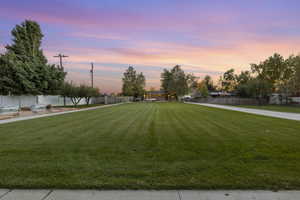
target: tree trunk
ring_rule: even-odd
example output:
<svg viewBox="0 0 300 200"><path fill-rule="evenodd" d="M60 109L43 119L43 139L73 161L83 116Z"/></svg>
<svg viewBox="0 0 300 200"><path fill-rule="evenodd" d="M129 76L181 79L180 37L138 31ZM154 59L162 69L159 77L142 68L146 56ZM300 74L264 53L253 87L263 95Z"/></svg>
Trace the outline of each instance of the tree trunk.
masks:
<svg viewBox="0 0 300 200"><path fill-rule="evenodd" d="M71 100L74 106L76 107L82 98L75 97L71 97Z"/></svg>
<svg viewBox="0 0 300 200"><path fill-rule="evenodd" d="M90 99L92 97L85 97L86 105L89 105Z"/></svg>
<svg viewBox="0 0 300 200"><path fill-rule="evenodd" d="M74 106L75 105L76 107L75 99L74 98L76 97L72 97L70 98Z"/></svg>

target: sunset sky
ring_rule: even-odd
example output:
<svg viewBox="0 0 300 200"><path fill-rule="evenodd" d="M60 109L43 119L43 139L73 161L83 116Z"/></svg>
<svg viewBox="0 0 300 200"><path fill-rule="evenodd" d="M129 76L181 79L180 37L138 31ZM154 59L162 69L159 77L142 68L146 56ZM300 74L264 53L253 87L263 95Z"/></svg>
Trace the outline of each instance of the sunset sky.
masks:
<svg viewBox="0 0 300 200"><path fill-rule="evenodd" d="M0 11L0 52L4 53L4 46L12 42L10 32L13 27L26 19L34 20L40 23L44 34L43 49L50 63L58 63L58 59L52 57L58 53L62 53L69 56L64 63L65 68L68 73L68 79L78 83L89 82L90 78L89 74L90 62L95 62L95 84L104 92L119 92L121 88L121 80L122 74L129 65L133 65L137 70L143 72L146 76L148 88L153 86L159 89L160 83L160 74L164 68L171 68L178 63L186 71L202 77L207 73L217 79L226 69L233 68L238 71L248 69L250 63L256 63L277 52L285 56L300 53L300 0L183 0L53 0L49 1L33 0L1 0Z"/></svg>

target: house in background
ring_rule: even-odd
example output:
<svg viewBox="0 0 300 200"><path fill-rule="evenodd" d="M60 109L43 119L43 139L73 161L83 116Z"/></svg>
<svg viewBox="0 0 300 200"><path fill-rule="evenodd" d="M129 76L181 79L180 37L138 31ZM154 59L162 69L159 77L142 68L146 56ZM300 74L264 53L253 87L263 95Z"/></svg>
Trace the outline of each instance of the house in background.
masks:
<svg viewBox="0 0 300 200"><path fill-rule="evenodd" d="M157 91L153 90L155 91L146 91L145 98L146 102L147 100L150 101L148 100L157 101L164 101L165 99L165 92L161 90L155 90Z"/></svg>
<svg viewBox="0 0 300 200"><path fill-rule="evenodd" d="M272 94L271 95L269 100L269 104L279 104L277 105L284 104L300 104L300 97L298 96L288 96L288 97L278 93L274 93Z"/></svg>

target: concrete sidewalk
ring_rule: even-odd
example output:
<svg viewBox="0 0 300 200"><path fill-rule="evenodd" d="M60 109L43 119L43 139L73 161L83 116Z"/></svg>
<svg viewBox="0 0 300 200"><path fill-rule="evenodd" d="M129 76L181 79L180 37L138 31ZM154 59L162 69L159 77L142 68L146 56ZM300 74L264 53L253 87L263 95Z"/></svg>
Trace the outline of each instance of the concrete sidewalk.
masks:
<svg viewBox="0 0 300 200"><path fill-rule="evenodd" d="M71 113L86 111L91 110L99 109L109 107L121 105L126 103L117 103L119 104L114 104L99 106L87 108L76 110L61 112L46 114L30 116L22 117L18 117L4 120L0 120L0 124L12 123L13 122L22 121L27 120L40 118L53 116L66 114Z"/></svg>
<svg viewBox="0 0 300 200"><path fill-rule="evenodd" d="M293 113L279 112L266 110L258 109L246 108L231 106L223 105L211 104L203 103L199 103L185 102L188 104L192 104L199 105L216 108L220 108L223 109L236 111L248 113L260 115L272 117L284 119L295 120L300 121L300 114Z"/></svg>
<svg viewBox="0 0 300 200"><path fill-rule="evenodd" d="M300 191L281 191L277 192L258 190L240 191L242 190L189 190L151 191L139 190L135 191L131 190L113 190L109 191L91 190L14 190L0 189L0 200L300 200Z"/></svg>

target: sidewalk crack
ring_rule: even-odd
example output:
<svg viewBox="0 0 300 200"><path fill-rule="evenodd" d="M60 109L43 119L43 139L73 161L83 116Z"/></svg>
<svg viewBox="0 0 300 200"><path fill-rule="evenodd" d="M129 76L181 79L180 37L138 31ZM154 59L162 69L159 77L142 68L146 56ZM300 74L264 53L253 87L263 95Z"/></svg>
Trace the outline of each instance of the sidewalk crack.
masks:
<svg viewBox="0 0 300 200"><path fill-rule="evenodd" d="M45 200L53 191L54 190L50 190L41 200Z"/></svg>
<svg viewBox="0 0 300 200"><path fill-rule="evenodd" d="M12 191L11 189L9 190L3 194L1 195L0 196L0 200L2 198Z"/></svg>
<svg viewBox="0 0 300 200"><path fill-rule="evenodd" d="M179 189L177 192L179 200L183 200L182 199L181 191Z"/></svg>

